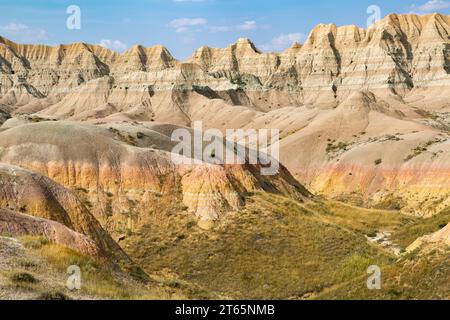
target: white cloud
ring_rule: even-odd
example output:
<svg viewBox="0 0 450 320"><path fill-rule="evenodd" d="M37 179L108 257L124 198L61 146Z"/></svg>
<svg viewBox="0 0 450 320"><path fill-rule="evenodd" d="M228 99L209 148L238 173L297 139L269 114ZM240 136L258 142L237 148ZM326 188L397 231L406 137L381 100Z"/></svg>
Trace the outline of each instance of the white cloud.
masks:
<svg viewBox="0 0 450 320"><path fill-rule="evenodd" d="M124 43L118 40L117 40L104 39L99 42L100 46L113 50L120 52L122 52L126 50L127 49L127 45Z"/></svg>
<svg viewBox="0 0 450 320"><path fill-rule="evenodd" d="M175 29L177 33L185 32L185 31L189 30L190 27L206 25L208 22L206 19L202 18L179 18L181 19L176 19L172 20L169 24L170 27Z"/></svg>
<svg viewBox="0 0 450 320"><path fill-rule="evenodd" d="M242 25L238 25L237 28L239 30L253 30L258 28L256 21L245 21Z"/></svg>
<svg viewBox="0 0 450 320"><path fill-rule="evenodd" d="M433 12L450 8L450 1L440 0L431 0L419 6L413 5L409 8L412 10L408 13L420 14L423 14Z"/></svg>
<svg viewBox="0 0 450 320"><path fill-rule="evenodd" d="M183 33L189 31L194 27L198 27L197 30L202 30L206 29L212 32L221 32L242 31L255 30L259 28L259 26L256 21L246 21L240 24L236 25L210 26L208 26L208 20L203 18L179 18L171 21L168 26L174 29L178 33ZM187 0L181 0L184 1L189 1Z"/></svg>
<svg viewBox="0 0 450 320"><path fill-rule="evenodd" d="M210 31L215 32L221 32L240 31L245 31L258 29L258 25L256 21L246 21L243 23L238 25L226 26L212 26L210 27Z"/></svg>
<svg viewBox="0 0 450 320"><path fill-rule="evenodd" d="M436 0L431 0L426 3L418 7L421 11L425 11L427 12L440 10L445 9L450 7L450 1Z"/></svg>
<svg viewBox="0 0 450 320"><path fill-rule="evenodd" d="M33 42L41 40L48 40L48 35L46 31L42 29L38 28L33 28L24 24L12 22L4 26L0 26L0 31L4 36L9 37L14 37L14 40L22 42Z"/></svg>
<svg viewBox="0 0 450 320"><path fill-rule="evenodd" d="M301 43L305 38L305 35L302 33L290 33L288 34L282 34L277 37L273 38L269 43L261 46L262 50L267 51L281 51L286 49L292 45L293 43L297 42Z"/></svg>

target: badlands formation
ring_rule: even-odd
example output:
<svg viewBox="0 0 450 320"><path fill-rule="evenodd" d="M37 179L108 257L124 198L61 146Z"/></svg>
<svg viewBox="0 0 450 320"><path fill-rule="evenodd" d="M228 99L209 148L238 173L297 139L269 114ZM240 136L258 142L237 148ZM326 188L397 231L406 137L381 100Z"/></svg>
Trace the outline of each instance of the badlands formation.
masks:
<svg viewBox="0 0 450 320"><path fill-rule="evenodd" d="M147 48L138 45L121 54L96 45L80 43L56 46L18 44L0 36L0 231L19 236L25 233L38 234L87 254L136 267L117 242L124 239L129 231L152 222L148 212L159 213L162 219L173 212L183 212L199 219L199 227L210 229L213 221L227 220L246 207L248 197L259 192L275 194L303 203L315 203L323 198L338 200L360 207L393 210L408 217L425 219L435 216L450 206L450 17L438 14L421 16L391 14L366 30L353 26L319 25L313 29L304 44L296 44L282 53L261 53L249 39L241 39L224 49L201 47L186 61L177 61L163 45ZM191 128L196 121L202 121L204 128L229 129L280 129L280 172L274 176L261 175L259 165L219 165L213 164L181 165L171 162L172 132L179 128ZM449 243L448 227L420 241Z"/></svg>

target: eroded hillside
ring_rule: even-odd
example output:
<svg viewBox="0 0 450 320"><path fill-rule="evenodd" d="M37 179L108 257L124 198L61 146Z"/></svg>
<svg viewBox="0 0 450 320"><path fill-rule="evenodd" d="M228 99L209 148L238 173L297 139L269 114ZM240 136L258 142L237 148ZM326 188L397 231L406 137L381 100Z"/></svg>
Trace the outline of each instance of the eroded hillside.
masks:
<svg viewBox="0 0 450 320"><path fill-rule="evenodd" d="M138 45L121 54L99 46L80 43L56 46L17 44L0 36L0 237L0 253L7 263L0 274L0 298L14 296L12 270L18 266L13 255L35 258L48 252L43 264L56 269L59 277L74 255L87 265L95 263L97 271L109 270L103 279L91 278L115 290L122 286L126 293L85 291L80 297L146 297L156 285L162 287L161 297L206 298L369 298L448 297L449 287L442 286L433 294L419 278L434 277L434 269L449 274L445 266L448 259L450 190L450 16L435 14L421 16L392 14L365 30L355 26L320 25L313 29L304 44L295 44L283 53L262 53L249 39L241 39L225 48L200 47L187 61L177 61L163 45L147 48ZM174 162L172 133L181 128L194 135L194 123L201 121L203 128L225 133L227 129L246 129L249 136L259 129L280 130L280 169L274 176L261 174L261 163L221 164L219 157L209 162L198 158L195 145L192 165ZM388 270L388 286L373 297L364 292L366 267L374 263ZM28 299L42 290L39 284L27 284L19 296ZM27 236L41 243L37 248L26 248ZM57 260L49 249L64 252L65 260ZM396 274L405 275L405 283L396 283ZM407 275L409 266L417 266L417 274ZM42 269L31 267L28 273L35 275ZM414 282L420 285L417 290L410 289Z"/></svg>

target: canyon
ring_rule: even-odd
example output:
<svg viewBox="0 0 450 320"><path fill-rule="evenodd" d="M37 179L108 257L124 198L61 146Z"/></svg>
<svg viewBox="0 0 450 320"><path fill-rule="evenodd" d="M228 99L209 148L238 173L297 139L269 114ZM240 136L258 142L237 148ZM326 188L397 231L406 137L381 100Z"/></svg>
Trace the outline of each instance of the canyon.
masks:
<svg viewBox="0 0 450 320"><path fill-rule="evenodd" d="M229 261L210 244L238 250L229 240L232 235L244 237L242 241L256 247L254 260L259 262L259 243L269 243L270 225L288 238L299 236L295 231L329 230L316 245L325 248L314 257L323 262L327 252L342 240L342 247L373 255L373 249L363 236L385 228L394 229L406 252L419 251L414 259L428 256L437 249L444 253L435 260L444 266L450 239L447 211L450 206L450 16L435 14L420 16L390 14L367 29L355 26L317 25L303 44L296 43L282 53L261 52L250 39L241 39L225 48L200 47L187 61L178 61L161 45L148 48L138 45L121 54L97 45L81 43L55 46L19 44L0 36L0 232L17 237L27 235L38 236L86 255L120 273L130 274L135 280L151 282L159 277L162 270L183 280L183 296L196 297L207 292L209 298L262 298L210 278L198 263L177 250L197 252L212 250L204 259L216 267ZM275 176L261 175L261 164L173 163L171 156L175 143L170 136L178 129L192 130L195 122L201 122L205 129L216 129L225 134L228 129L275 129L280 131L280 170ZM272 298L301 298L322 294L311 289L335 284L319 277L318 283L307 284L302 292L291 289L288 297L273 289L269 290ZM254 286L257 276L239 273L237 266L230 279L237 275ZM345 262L351 252L335 248L336 259ZM201 270L190 274L180 267L186 263ZM306 244L315 243L311 235L300 235ZM422 233L416 234L412 226L422 226ZM389 254L377 252L383 262ZM253 214L261 215L259 223L254 221ZM326 262L319 267L331 272ZM338 203L349 205L342 212ZM293 244L277 243L301 250ZM401 232L410 230L414 238ZM272 239L281 239L281 234L274 234ZM408 269L406 262L396 267ZM261 231L252 228L260 223Z"/></svg>

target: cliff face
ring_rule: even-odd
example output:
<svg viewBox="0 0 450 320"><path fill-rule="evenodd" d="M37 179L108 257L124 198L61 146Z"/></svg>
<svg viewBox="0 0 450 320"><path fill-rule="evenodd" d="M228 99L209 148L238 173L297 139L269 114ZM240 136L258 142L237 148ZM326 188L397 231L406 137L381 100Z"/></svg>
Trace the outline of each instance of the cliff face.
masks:
<svg viewBox="0 0 450 320"><path fill-rule="evenodd" d="M105 48L81 43L51 47L39 45L19 45L5 39L0 38L0 104L22 106L33 104L36 110L53 104L91 80L109 76L109 84L101 94L104 102L113 104L117 111L143 105L159 92L177 92L184 89L191 90L195 87L208 87L219 95L233 94L232 103L267 109L281 106L321 103L329 107L344 99L351 91L368 90L384 93L394 93L414 101L421 98L424 89L438 93L442 87L447 88L450 69L450 29L448 16L433 14L424 16L408 15L390 15L366 30L353 26L319 25L313 29L303 47L297 44L282 53L261 53L249 39L242 39L224 49L204 47L197 50L187 62L194 66L175 60L165 47L159 46L148 48L137 46L120 55ZM445 98L438 94L425 97L425 101L432 101L430 108L446 106ZM173 97L165 105L177 102ZM240 90L245 91L245 97L238 94ZM39 108L34 98L40 98Z"/></svg>
<svg viewBox="0 0 450 320"><path fill-rule="evenodd" d="M249 39L241 39L224 49L201 47L185 62L178 61L162 46L147 48L136 46L120 55L102 47L80 43L55 47L36 45L22 45L0 38L0 119L2 134L0 160L29 168L50 176L65 185L90 189L99 184L103 190L115 190L112 181L125 177L120 183L122 189L150 188L159 192L165 188L158 181L162 170L180 183L177 187L185 205L193 212L208 219L221 216L220 207L236 208L241 200L231 194L259 189L267 183L245 168L208 167L193 170L173 167L166 155L152 155L146 150L120 144L98 128L53 124L14 129L21 115L59 120L89 121L93 124L110 124L120 122L157 122L190 127L195 120L202 120L205 127L223 130L230 128L275 128L281 131L281 160L294 175L312 191L334 197L357 197L359 204L376 205L399 208L414 215L429 215L448 205L449 198L450 58L450 17L438 14L422 16L393 14L386 17L366 30L353 26L319 25L313 29L304 44L295 44L283 53L261 53ZM80 152L63 147L66 138L46 144L49 138L38 130L56 130L53 135L85 135L99 137L99 144L85 150L89 157L78 159ZM32 139L35 153L17 152L17 147ZM220 198L205 200L197 195L219 189ZM208 184L199 185L197 181L211 177ZM276 184L280 185L291 178L282 176ZM107 157L112 144L116 154ZM104 145L104 151L93 150ZM54 159L47 154L57 154ZM238 180L234 175L239 170Z"/></svg>

